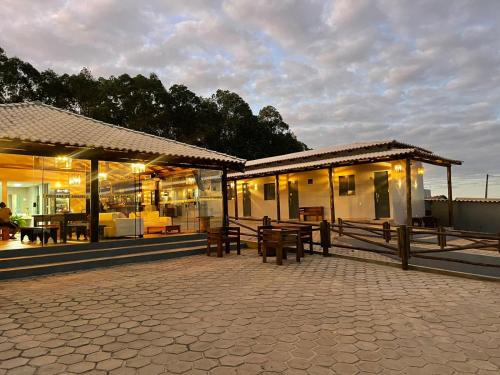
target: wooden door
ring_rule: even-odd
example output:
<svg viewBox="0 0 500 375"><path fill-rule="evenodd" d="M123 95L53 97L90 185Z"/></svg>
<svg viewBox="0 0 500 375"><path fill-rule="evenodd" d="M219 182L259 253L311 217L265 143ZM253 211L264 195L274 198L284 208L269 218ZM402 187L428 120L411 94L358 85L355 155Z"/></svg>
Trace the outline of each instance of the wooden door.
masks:
<svg viewBox="0 0 500 375"><path fill-rule="evenodd" d="M251 194L250 189L248 185L248 183L243 183L242 186L243 207L243 216L246 217L251 217Z"/></svg>
<svg viewBox="0 0 500 375"><path fill-rule="evenodd" d="M375 212L375 216L377 219L382 218L389 218L390 216L389 186L388 174L387 170L382 172L374 172L374 190Z"/></svg>
<svg viewBox="0 0 500 375"><path fill-rule="evenodd" d="M289 181L288 184L288 197L289 215L289 219L299 219L299 206L298 185L298 181Z"/></svg>

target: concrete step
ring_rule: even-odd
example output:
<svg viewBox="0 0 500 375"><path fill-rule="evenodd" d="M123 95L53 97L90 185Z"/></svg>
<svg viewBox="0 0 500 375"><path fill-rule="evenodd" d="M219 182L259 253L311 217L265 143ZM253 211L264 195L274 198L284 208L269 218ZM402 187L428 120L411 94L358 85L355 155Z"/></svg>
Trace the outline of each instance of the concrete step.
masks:
<svg viewBox="0 0 500 375"><path fill-rule="evenodd" d="M10 268L16 267L35 266L41 264L59 263L91 259L104 258L125 255L129 255L143 253L151 253L157 251L164 251L206 246L206 239L202 238L191 239L179 236L175 242L171 240L157 243L145 243L128 245L128 243L119 241L122 246L117 246L102 248L90 248L80 249L78 248L70 250L65 246L62 252L61 250L49 252L32 254L24 254L21 256L0 258L0 270Z"/></svg>
<svg viewBox="0 0 500 375"><path fill-rule="evenodd" d="M108 249L122 247L142 246L152 244L164 244L172 242L206 239L206 234L193 233L194 234L176 234L163 237L145 238L129 239L131 238L107 240L97 243L86 243L60 244L45 246L36 246L12 250L4 250L0 251L0 259L23 257L34 255L61 253L66 253L76 251L81 251L103 249Z"/></svg>
<svg viewBox="0 0 500 375"><path fill-rule="evenodd" d="M105 251L98 257L60 262L34 264L27 266L19 266L0 269L0 280L35 276L63 272L67 272L102 267L106 267L130 263L150 261L175 258L193 255L203 254L206 250L206 246L195 245L171 249L148 251L137 252L108 256Z"/></svg>

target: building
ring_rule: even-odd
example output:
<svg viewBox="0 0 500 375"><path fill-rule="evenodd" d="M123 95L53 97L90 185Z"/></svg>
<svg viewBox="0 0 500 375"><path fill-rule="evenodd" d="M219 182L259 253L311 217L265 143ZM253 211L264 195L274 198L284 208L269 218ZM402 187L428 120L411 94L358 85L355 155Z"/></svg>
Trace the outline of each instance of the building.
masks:
<svg viewBox="0 0 500 375"><path fill-rule="evenodd" d="M77 243L88 241L94 242L119 237L138 237L163 233L171 229L186 232L200 231L209 225L220 225L227 221L226 179L228 171L242 171L245 161L228 155L98 121L50 106L38 103L0 104L0 166L1 200L12 209L15 219L22 222L26 228L44 227L44 231L52 230L59 242ZM39 241L30 241L25 237L22 243L19 235L17 240L0 241L0 249L41 245ZM25 229L28 236L30 229Z"/></svg>
<svg viewBox="0 0 500 375"><path fill-rule="evenodd" d="M450 200L447 207L450 222L453 221L451 174L451 166L462 162L445 158L423 148L392 140L328 147L255 160L247 161L245 171L231 173L228 177L230 181L229 214L237 218L248 217L261 218L265 216L281 220L314 220L325 219L333 221L337 218L350 219L379 219L390 220L397 224L407 223L411 225L413 217L421 217L425 215L424 192L423 184L425 163L431 164L447 168L448 186Z"/></svg>

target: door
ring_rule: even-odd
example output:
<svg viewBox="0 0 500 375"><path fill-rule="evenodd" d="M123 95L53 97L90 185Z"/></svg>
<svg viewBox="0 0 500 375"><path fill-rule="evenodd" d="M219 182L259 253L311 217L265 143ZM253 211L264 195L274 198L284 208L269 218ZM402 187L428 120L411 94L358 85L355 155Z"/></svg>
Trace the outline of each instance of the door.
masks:
<svg viewBox="0 0 500 375"><path fill-rule="evenodd" d="M389 218L390 216L389 188L388 174L387 170L382 172L374 172L374 189L375 211L375 216L377 219L382 218Z"/></svg>
<svg viewBox="0 0 500 375"><path fill-rule="evenodd" d="M248 183L243 183L242 185L242 189L243 195L242 193L243 199L243 216L246 217L251 217L251 193L249 188Z"/></svg>
<svg viewBox="0 0 500 375"><path fill-rule="evenodd" d="M298 185L298 181L289 181L288 184L288 197L289 215L289 219L299 219L299 208Z"/></svg>

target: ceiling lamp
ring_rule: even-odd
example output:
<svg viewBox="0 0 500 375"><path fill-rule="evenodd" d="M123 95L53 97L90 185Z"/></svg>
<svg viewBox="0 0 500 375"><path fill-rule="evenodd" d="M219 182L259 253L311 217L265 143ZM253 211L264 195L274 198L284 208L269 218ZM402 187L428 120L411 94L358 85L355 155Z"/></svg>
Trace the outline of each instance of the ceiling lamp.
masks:
<svg viewBox="0 0 500 375"><path fill-rule="evenodd" d="M81 177L78 175L74 175L69 178L69 185L80 185L81 181Z"/></svg>
<svg viewBox="0 0 500 375"><path fill-rule="evenodd" d="M131 166L132 172L135 173L141 173L145 172L146 167L145 164L141 163L133 163Z"/></svg>
<svg viewBox="0 0 500 375"><path fill-rule="evenodd" d="M56 168L69 169L71 169L72 160L70 157L66 156L60 156L55 158L55 164Z"/></svg>

